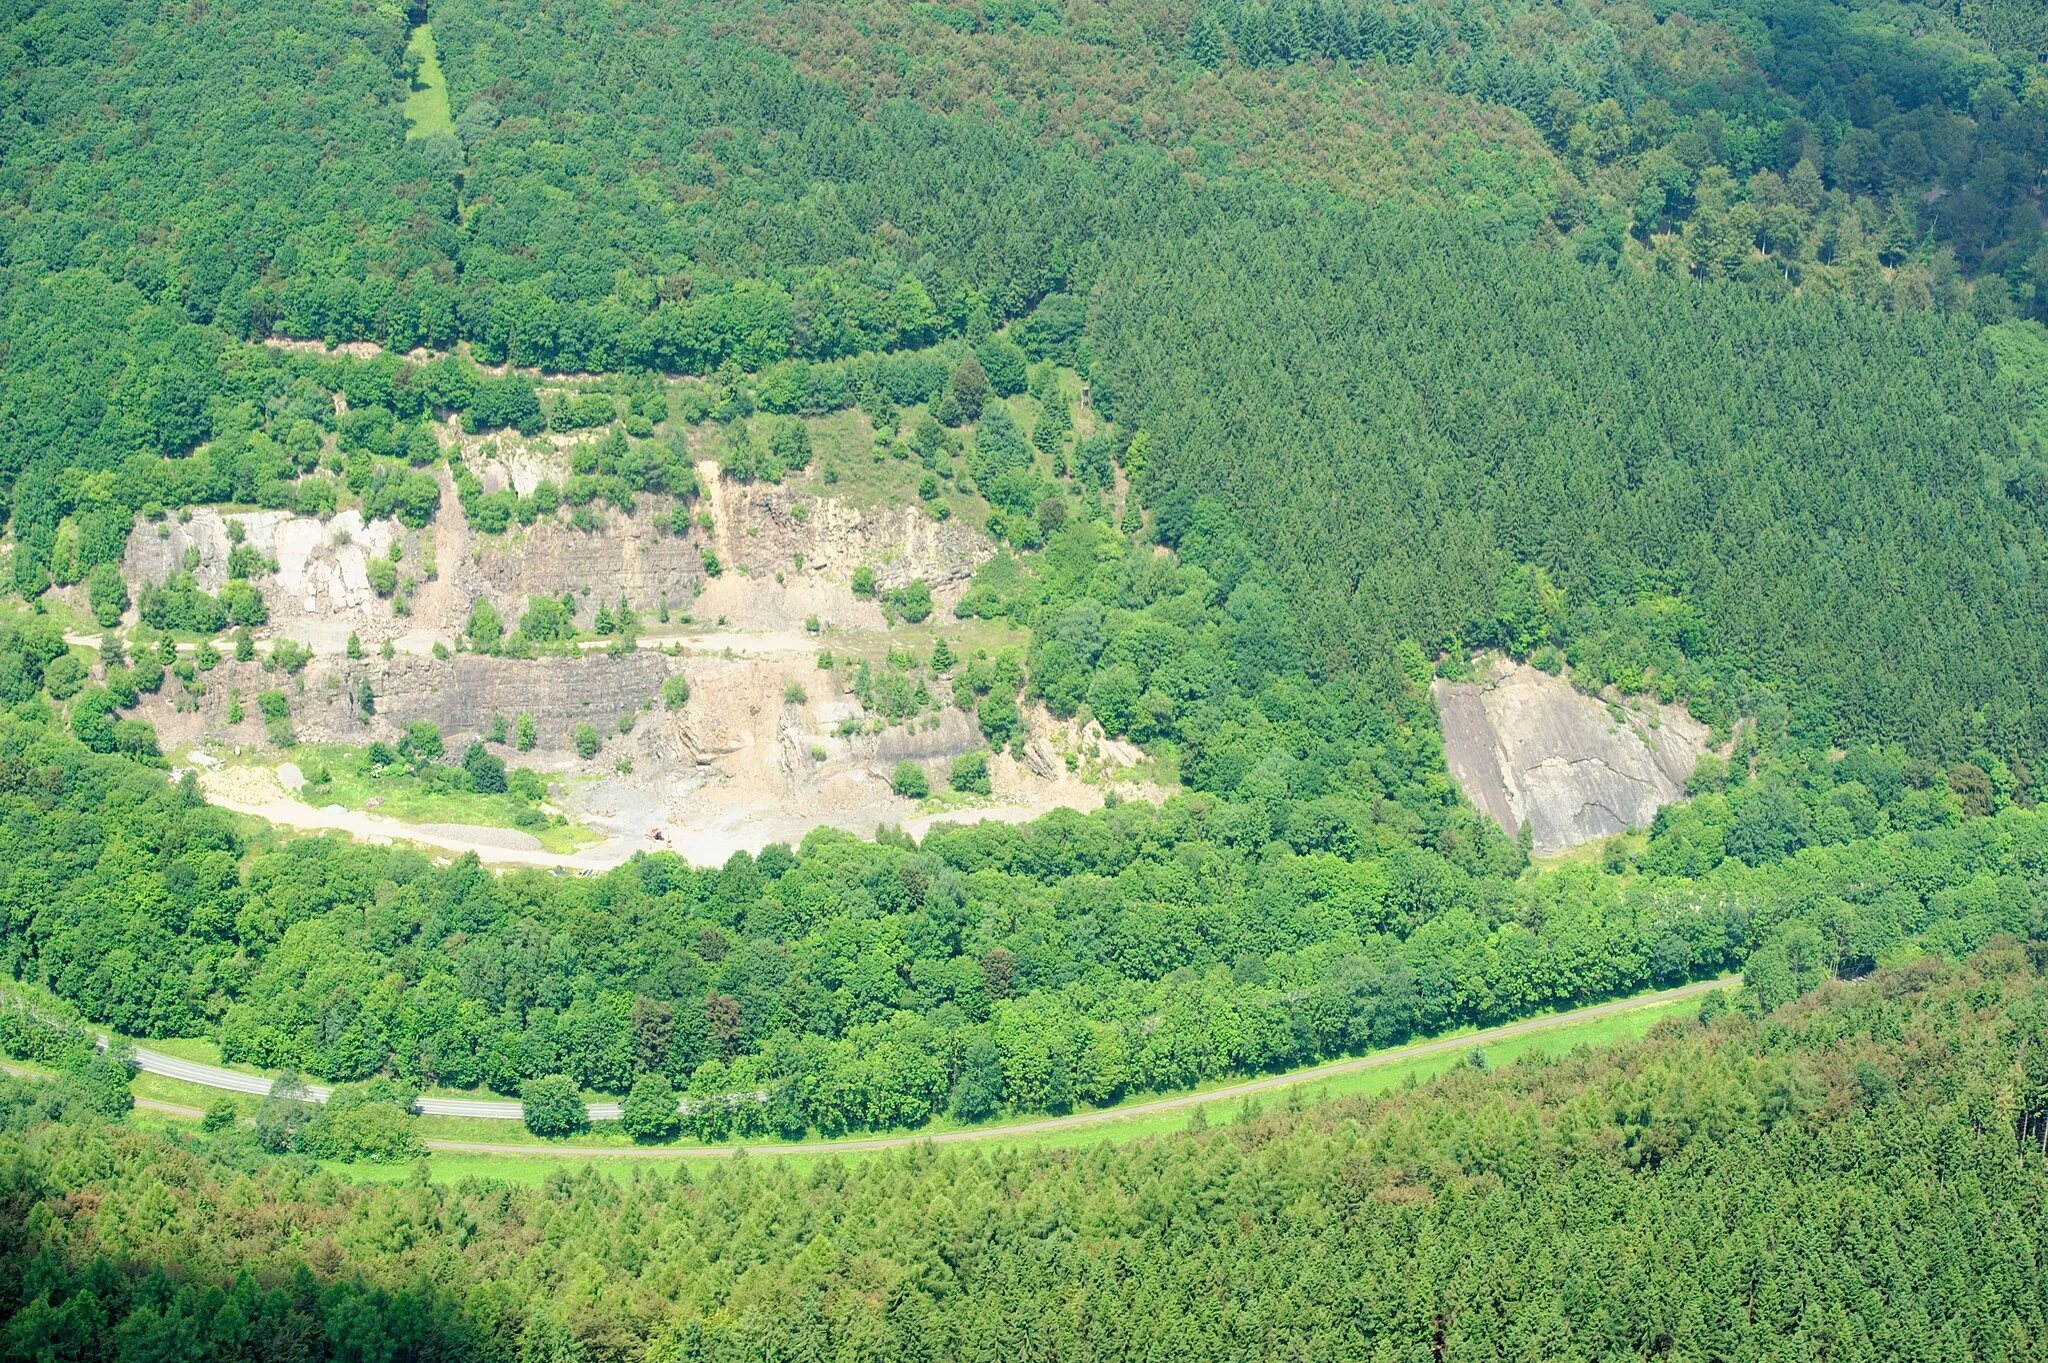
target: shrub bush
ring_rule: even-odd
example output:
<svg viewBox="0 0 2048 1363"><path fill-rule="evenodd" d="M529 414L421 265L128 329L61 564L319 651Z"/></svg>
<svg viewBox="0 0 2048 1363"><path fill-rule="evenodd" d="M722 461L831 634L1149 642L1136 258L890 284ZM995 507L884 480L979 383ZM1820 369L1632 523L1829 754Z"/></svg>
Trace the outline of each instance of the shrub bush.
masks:
<svg viewBox="0 0 2048 1363"><path fill-rule="evenodd" d="M909 623L921 623L930 617L933 609L933 601L928 584L922 579L916 579L902 587L890 591L886 597L887 602Z"/></svg>
<svg viewBox="0 0 2048 1363"><path fill-rule="evenodd" d="M506 765L502 758L490 753L481 741L472 741L465 750L461 764L475 790L485 794L505 793L508 788Z"/></svg>
<svg viewBox="0 0 2048 1363"><path fill-rule="evenodd" d="M906 760L897 764L891 776L891 788L899 796L920 801L929 795L929 779L923 768L915 762Z"/></svg>
<svg viewBox="0 0 2048 1363"><path fill-rule="evenodd" d="M118 568L113 563L95 565L88 578L88 596L98 624L105 628L117 625L130 602L125 583Z"/></svg>
<svg viewBox="0 0 2048 1363"><path fill-rule="evenodd" d="M295 1073L287 1072L274 1081L255 1118L256 1140L262 1148L273 1153L288 1153L299 1150L303 1134L318 1115L316 1106L309 1101L307 1088Z"/></svg>
<svg viewBox="0 0 2048 1363"><path fill-rule="evenodd" d="M960 755L954 759L949 775L949 786L957 792L987 795L992 793L988 765L988 754L984 752L973 752Z"/></svg>
<svg viewBox="0 0 2048 1363"><path fill-rule="evenodd" d="M427 1152L410 1111L410 1095L384 1094L374 1099L359 1092L339 1089L300 1134L298 1150L316 1158L345 1161L394 1162L423 1157ZM387 1085L372 1085L373 1089L391 1087Z"/></svg>
<svg viewBox="0 0 2048 1363"><path fill-rule="evenodd" d="M622 1126L636 1141L657 1142L671 1138L680 1128L680 1117L676 1092L670 1080L664 1074L644 1074L635 1082L622 1108Z"/></svg>
<svg viewBox="0 0 2048 1363"><path fill-rule="evenodd" d="M588 1112L574 1081L564 1075L547 1075L528 1081L521 1089L522 1111L525 1125L530 1132L545 1139L559 1139L587 1130L589 1125Z"/></svg>

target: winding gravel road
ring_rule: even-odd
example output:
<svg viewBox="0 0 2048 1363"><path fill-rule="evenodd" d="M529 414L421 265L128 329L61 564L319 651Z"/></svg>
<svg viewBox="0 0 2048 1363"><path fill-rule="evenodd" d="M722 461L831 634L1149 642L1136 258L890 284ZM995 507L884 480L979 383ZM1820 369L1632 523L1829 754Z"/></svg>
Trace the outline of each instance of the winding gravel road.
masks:
<svg viewBox="0 0 2048 1363"><path fill-rule="evenodd" d="M1578 1009L1225 1087L1119 1108L1005 1125L924 1135L849 1140L821 1143L746 1146L750 1153L776 1155L877 1151L911 1146L989 1140L1078 1128L1245 1097L1254 1094L1451 1051L1463 1051L1535 1032L1697 996L1729 986L1731 979L1698 982L1654 993ZM735 1147L626 1147L542 1146L501 1143L427 1140L429 1149L449 1152L532 1156L570 1153L598 1157L716 1157L733 1155ZM139 1070L212 1088L259 1095L268 1094L272 1080L138 1048L134 1054ZM517 1101L421 1098L417 1107L422 1114L518 1121L523 1114ZM591 1121L618 1119L619 1103L588 1104ZM141 1105L178 1115L199 1115L192 1110L152 1101ZM325 1102L330 1091L326 1086L308 1085L308 1094L315 1102Z"/></svg>

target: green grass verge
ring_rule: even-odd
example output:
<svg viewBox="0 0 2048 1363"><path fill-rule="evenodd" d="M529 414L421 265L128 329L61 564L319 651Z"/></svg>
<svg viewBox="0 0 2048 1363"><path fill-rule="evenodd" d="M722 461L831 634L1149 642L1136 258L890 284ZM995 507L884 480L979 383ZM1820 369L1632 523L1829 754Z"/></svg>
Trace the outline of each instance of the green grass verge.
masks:
<svg viewBox="0 0 2048 1363"><path fill-rule="evenodd" d="M953 475L937 477L938 495L928 504L918 494L918 486L927 471L916 455L901 459L876 450L873 425L865 413L856 408L809 420L815 454L810 469L790 479L790 486L864 510L886 507L943 505L954 519L978 530L986 524L992 506L978 493L962 493L960 483L971 480L963 458L957 455L943 462L942 470ZM995 400L1006 404L1022 429L1029 431L1038 417L1038 404L1026 396ZM901 409L900 428L908 437L928 410L924 404ZM1051 458L1033 449L1032 459L1042 475L1051 476ZM756 435L757 444L766 441L765 429Z"/></svg>
<svg viewBox="0 0 2048 1363"><path fill-rule="evenodd" d="M788 487L802 495L826 498L863 510L921 505L915 489L925 470L916 457L900 460L876 453L873 426L866 414L856 408L809 420L814 450L811 468L786 480ZM972 504L955 492L946 499L953 515L966 517L977 525ZM913 409L904 419L913 426L919 409ZM765 429L755 436L757 443L766 439ZM953 484L941 480L950 493Z"/></svg>
<svg viewBox="0 0 2048 1363"><path fill-rule="evenodd" d="M419 57L420 63L411 94L404 103L403 112L408 124L407 138L422 138L438 133L454 133L445 76L440 66L430 24L422 24L411 34L406 51Z"/></svg>
<svg viewBox="0 0 2048 1363"><path fill-rule="evenodd" d="M333 804L414 824L449 823L501 828L531 834L546 851L565 855L603 840L603 835L548 813L543 824L521 825L520 818L536 807L513 795L431 789L422 778L402 773L368 776L361 769L366 749L338 744L302 744L276 758L296 762L303 771L327 770L330 780L319 785L307 785L296 797L316 808ZM506 758L508 767L518 765L518 754L507 745L495 745L492 752ZM507 716L508 729L517 717ZM274 766L267 755L262 765Z"/></svg>
<svg viewBox="0 0 2048 1363"><path fill-rule="evenodd" d="M263 1100L257 1095L238 1093L153 1074L137 1074L131 1082L130 1091L137 1099L169 1104L202 1112L223 1100L230 1101L241 1116L253 1116Z"/></svg>
<svg viewBox="0 0 2048 1363"><path fill-rule="evenodd" d="M21 624L39 617L54 623L67 634L97 637L107 632L89 610L66 601L53 590L31 603L12 596L0 603L0 620Z"/></svg>
<svg viewBox="0 0 2048 1363"><path fill-rule="evenodd" d="M1470 1049L1451 1049L1400 1059L1319 1079L1283 1084L1257 1094L1203 1105L1210 1122L1231 1120L1249 1103L1256 1109L1287 1101L1288 1092L1299 1088L1309 1100L1378 1094L1411 1083L1420 1083L1469 1062ZM1580 1046L1597 1046L1641 1038L1662 1018L1697 1013L1700 1000L1696 997L1652 1004L1514 1036L1481 1048L1490 1068L1512 1063L1526 1055L1562 1055ZM1072 1128L1020 1134L1013 1143L1020 1148L1088 1146L1108 1139L1121 1140L1182 1129L1193 1119L1194 1105ZM1240 1076L1202 1087L1196 1094L1226 1090L1249 1081ZM1473 1035L1477 1029L1466 1030L1420 1040L1415 1047ZM1147 1094L1134 1097L1121 1106L1140 1106L1176 1095Z"/></svg>
<svg viewBox="0 0 2048 1363"><path fill-rule="evenodd" d="M218 1044L209 1038L173 1038L135 1042L145 1048L177 1059L236 1070L254 1075L262 1073L258 1068L221 1061Z"/></svg>
<svg viewBox="0 0 2048 1363"><path fill-rule="evenodd" d="M1210 1122L1232 1119L1247 1109L1288 1101L1290 1091L1312 1100L1382 1093L1394 1087L1425 1081L1469 1061L1472 1050L1454 1045L1403 1059L1401 1052L1477 1036L1480 1029L1466 1028L1386 1053L1382 1063L1321 1078L1280 1076L1282 1082L1265 1091L1164 1110L1135 1111L1181 1095L1140 1093L1103 1112L1133 1109L1130 1115L1048 1130L1019 1130L1006 1138L1003 1124L973 1128L942 1118L918 1129L863 1133L837 1142L813 1139L802 1152L771 1157L806 1164L819 1158L872 1153L845 1147L868 1140L938 1136L965 1130L986 1131L988 1139L1018 1148L1083 1148L1105 1140L1125 1140L1184 1128L1200 1105ZM593 1159L592 1151L634 1148L617 1123L603 1122L570 1143L557 1144L535 1137L514 1121L422 1115L416 1125L421 1139L529 1147L533 1153L436 1152L430 1157L436 1178L450 1179L482 1174L534 1183L556 1168L577 1167ZM1696 1012L1701 1000L1697 996L1651 1003L1533 1030L1478 1047L1491 1068L1512 1063L1526 1055L1560 1055L1582 1046L1599 1046L1638 1039L1662 1019ZM244 1117L253 1115L261 1099L156 1075L138 1075L131 1086L136 1097L201 1111L226 1096ZM146 1042L151 1049L200 1063L219 1064L217 1046L203 1038ZM358 1178L399 1177L408 1166L334 1165ZM669 1168L678 1160L691 1164L725 1156L688 1156L649 1146L643 1156ZM1234 1075L1194 1089L1194 1096L1220 1094L1253 1080ZM630 1167L639 1161L597 1154L597 1161ZM1006 1124L1022 1127L1045 1119L1026 1115ZM685 1137L670 1149L699 1148ZM441 1090L439 1096L492 1096ZM153 1113L150 1120L187 1120ZM750 1142L733 1142L727 1149L744 1149ZM757 1137L754 1145L781 1143Z"/></svg>

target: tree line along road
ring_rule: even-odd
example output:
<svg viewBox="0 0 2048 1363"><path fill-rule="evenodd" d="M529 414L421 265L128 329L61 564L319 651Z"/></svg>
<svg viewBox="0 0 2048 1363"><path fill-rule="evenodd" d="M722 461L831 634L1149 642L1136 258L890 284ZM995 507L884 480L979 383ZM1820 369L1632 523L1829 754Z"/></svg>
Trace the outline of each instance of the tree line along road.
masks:
<svg viewBox="0 0 2048 1363"><path fill-rule="evenodd" d="M1729 986L1732 979L1715 979L1340 1061L1207 1091L1188 1093L1129 1106L1015 1123L923 1135L882 1137L801 1144L748 1145L753 1154L792 1154L877 1151L919 1145L988 1140L1072 1129L1224 1101L1450 1051L1468 1049L1615 1014L1680 1001ZM732 1155L738 1147L594 1147L427 1140L429 1149L465 1153L532 1155L566 1151L593 1156L654 1157L714 1157ZM268 1096L272 1079L181 1059L139 1047L133 1053L140 1071L226 1091ZM516 1121L523 1119L522 1104L512 1100L471 1100L422 1097L415 1105L420 1114ZM591 1121L618 1120L620 1104L601 1102L586 1105ZM147 1101L142 1106L176 1115L199 1116L194 1109ZM308 1085L308 1099L325 1103L331 1091L327 1086Z"/></svg>

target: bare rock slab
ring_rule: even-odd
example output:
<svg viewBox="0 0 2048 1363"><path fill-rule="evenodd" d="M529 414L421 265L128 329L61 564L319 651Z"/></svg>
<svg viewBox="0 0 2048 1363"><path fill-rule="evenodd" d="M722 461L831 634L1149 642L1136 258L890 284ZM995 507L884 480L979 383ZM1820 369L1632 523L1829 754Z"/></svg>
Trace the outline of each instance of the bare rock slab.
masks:
<svg viewBox="0 0 2048 1363"><path fill-rule="evenodd" d="M1582 694L1563 680L1527 666L1502 664L1482 683L1434 681L1432 691L1440 713L1449 770L1471 801L1513 837L1527 820L1536 855L1549 855L1649 824L1660 807L1683 797L1685 782L1709 741L1707 728L1680 708L1635 699L1624 707Z"/></svg>

